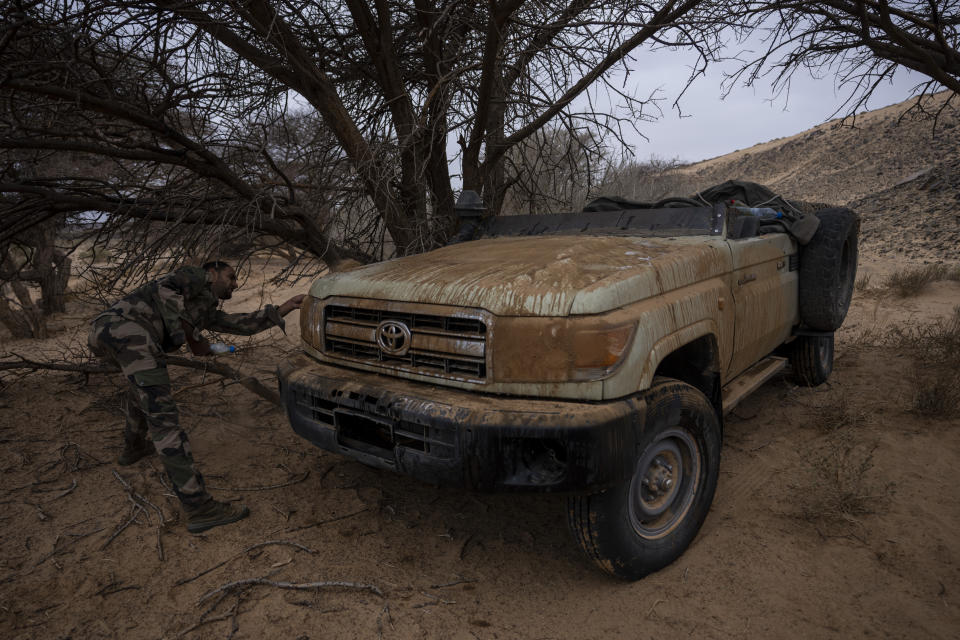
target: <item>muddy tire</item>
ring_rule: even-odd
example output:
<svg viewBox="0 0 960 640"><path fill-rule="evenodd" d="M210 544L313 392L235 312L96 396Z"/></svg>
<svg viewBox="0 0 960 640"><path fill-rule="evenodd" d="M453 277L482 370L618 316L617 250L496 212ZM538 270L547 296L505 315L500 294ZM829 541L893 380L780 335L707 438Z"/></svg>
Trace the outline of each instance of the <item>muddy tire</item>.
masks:
<svg viewBox="0 0 960 640"><path fill-rule="evenodd" d="M811 387L820 385L828 379L832 371L834 352L834 333L824 335L798 336L791 345L789 360L792 368L792 377L798 385Z"/></svg>
<svg viewBox="0 0 960 640"><path fill-rule="evenodd" d="M801 318L809 328L820 331L834 331L840 327L845 318L853 293L857 268L859 219L853 211L843 208L830 208L816 212L820 224L812 239L803 249L800 260L799 289L799 305Z"/></svg>
<svg viewBox="0 0 960 640"><path fill-rule="evenodd" d="M658 380L646 395L647 409L636 451L636 465L633 477L624 483L599 494L569 497L568 502L568 522L574 537L588 557L602 570L614 576L628 580L637 580L668 565L678 558L694 539L709 511L718 479L722 430L716 412L704 394L688 384L665 378Z"/></svg>

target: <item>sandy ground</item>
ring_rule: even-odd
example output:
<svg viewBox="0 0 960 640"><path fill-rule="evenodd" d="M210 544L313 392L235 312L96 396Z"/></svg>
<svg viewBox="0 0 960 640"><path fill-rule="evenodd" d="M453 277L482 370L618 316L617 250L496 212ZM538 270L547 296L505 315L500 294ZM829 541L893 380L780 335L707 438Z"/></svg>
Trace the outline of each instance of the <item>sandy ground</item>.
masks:
<svg viewBox="0 0 960 640"><path fill-rule="evenodd" d="M10 384L0 399L0 638L165 638L525 638L957 638L960 631L960 423L954 415L929 419L910 410L915 378L925 367L906 346L879 343L876 337L891 326L915 328L949 316L960 302L960 282L945 280L910 298L898 299L875 287L859 290L839 339L834 374L828 383L815 389L795 387L787 377L773 379L727 418L719 485L710 515L692 547L672 566L637 583L618 582L599 573L581 556L567 530L563 497L544 495L491 495L439 489L319 451L292 433L281 410L241 389L198 372L173 369L175 393L199 463L215 496L249 504L252 517L197 537L187 533L155 457L126 468L114 464L120 449L119 376L44 373ZM238 344L245 348L229 362L271 383L275 363L298 346L296 321L285 336L275 329ZM41 343L3 339L0 351L50 355L83 341L92 309L72 303L68 314L57 318L55 336ZM867 248L860 269L877 285L890 272L951 254L883 252ZM248 310L270 301L281 302L295 291L253 287L263 276L255 272L227 309ZM280 587L318 582L351 584L307 590Z"/></svg>
<svg viewBox="0 0 960 640"><path fill-rule="evenodd" d="M840 339L835 373L828 384L815 389L797 388L786 378L772 380L728 417L719 488L711 513L693 546L672 566L635 584L619 583L596 572L580 555L566 529L562 497L476 494L438 489L316 450L292 434L280 410L238 388L175 369L176 396L206 478L217 496L246 502L253 517L198 537L186 534L155 457L130 468L116 467L121 419L116 409L114 376L37 375L9 388L0 413L0 472L3 478L0 555L0 635L7 638L265 638L506 638L955 637L960 629L960 503L958 499L960 431L957 419L925 419L910 412L909 351L864 345L863 336L890 324L915 325L948 315L960 299L960 282L939 282L922 295L904 300L871 292L858 295ZM277 330L260 337L232 362L266 378L282 351L295 348L295 322L285 337ZM348 582L377 588L329 587L316 592L257 585L217 592L230 582L257 578L289 583ZM150 506L115 536L134 512L123 483L163 513L164 524ZM50 349L82 332L81 313L61 320L68 326L45 346ZM261 296L250 292L232 308L253 308Z"/></svg>

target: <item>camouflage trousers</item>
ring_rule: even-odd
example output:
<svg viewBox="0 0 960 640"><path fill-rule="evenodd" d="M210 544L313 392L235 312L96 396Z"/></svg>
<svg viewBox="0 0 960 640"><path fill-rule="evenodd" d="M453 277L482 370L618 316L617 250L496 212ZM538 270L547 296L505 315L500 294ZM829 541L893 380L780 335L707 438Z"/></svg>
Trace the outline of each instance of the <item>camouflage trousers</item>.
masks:
<svg viewBox="0 0 960 640"><path fill-rule="evenodd" d="M126 419L124 440L127 445L135 447L145 444L148 435L159 455L177 495L185 506L194 506L204 503L209 497L202 477L195 467L187 435L180 427L177 407L173 400L164 354L146 329L139 324L125 319L120 314L103 314L94 320L88 338L88 343L93 353L100 358L119 367L130 383L124 405Z"/></svg>

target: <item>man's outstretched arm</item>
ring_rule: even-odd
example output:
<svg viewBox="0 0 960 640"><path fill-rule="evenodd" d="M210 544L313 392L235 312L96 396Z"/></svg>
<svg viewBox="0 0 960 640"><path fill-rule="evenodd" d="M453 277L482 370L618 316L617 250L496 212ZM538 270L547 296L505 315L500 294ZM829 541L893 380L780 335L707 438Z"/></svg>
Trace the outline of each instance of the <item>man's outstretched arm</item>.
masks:
<svg viewBox="0 0 960 640"><path fill-rule="evenodd" d="M299 294L289 299L278 307L279 314L283 317L292 311L301 308L305 295L306 294Z"/></svg>
<svg viewBox="0 0 960 640"><path fill-rule="evenodd" d="M251 335L270 328L274 326L278 326L285 331L285 324L282 318L292 311L301 307L305 294L299 294L289 299L279 306L267 305L258 311L249 313L227 313L218 310L208 328L215 331L237 335Z"/></svg>

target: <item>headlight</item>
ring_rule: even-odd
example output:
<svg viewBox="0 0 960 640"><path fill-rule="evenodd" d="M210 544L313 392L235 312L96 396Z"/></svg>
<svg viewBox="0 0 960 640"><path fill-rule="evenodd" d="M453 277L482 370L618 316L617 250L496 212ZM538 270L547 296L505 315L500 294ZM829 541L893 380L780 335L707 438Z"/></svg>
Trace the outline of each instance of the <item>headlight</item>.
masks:
<svg viewBox="0 0 960 640"><path fill-rule="evenodd" d="M552 382L597 380L611 375L624 359L635 332L636 322L614 323L601 316L581 318L498 318L492 338L493 352L493 376L497 382Z"/></svg>
<svg viewBox="0 0 960 640"><path fill-rule="evenodd" d="M300 311L300 318L301 338L308 345L318 350L322 350L322 312L323 306L320 299L307 295L304 299Z"/></svg>

